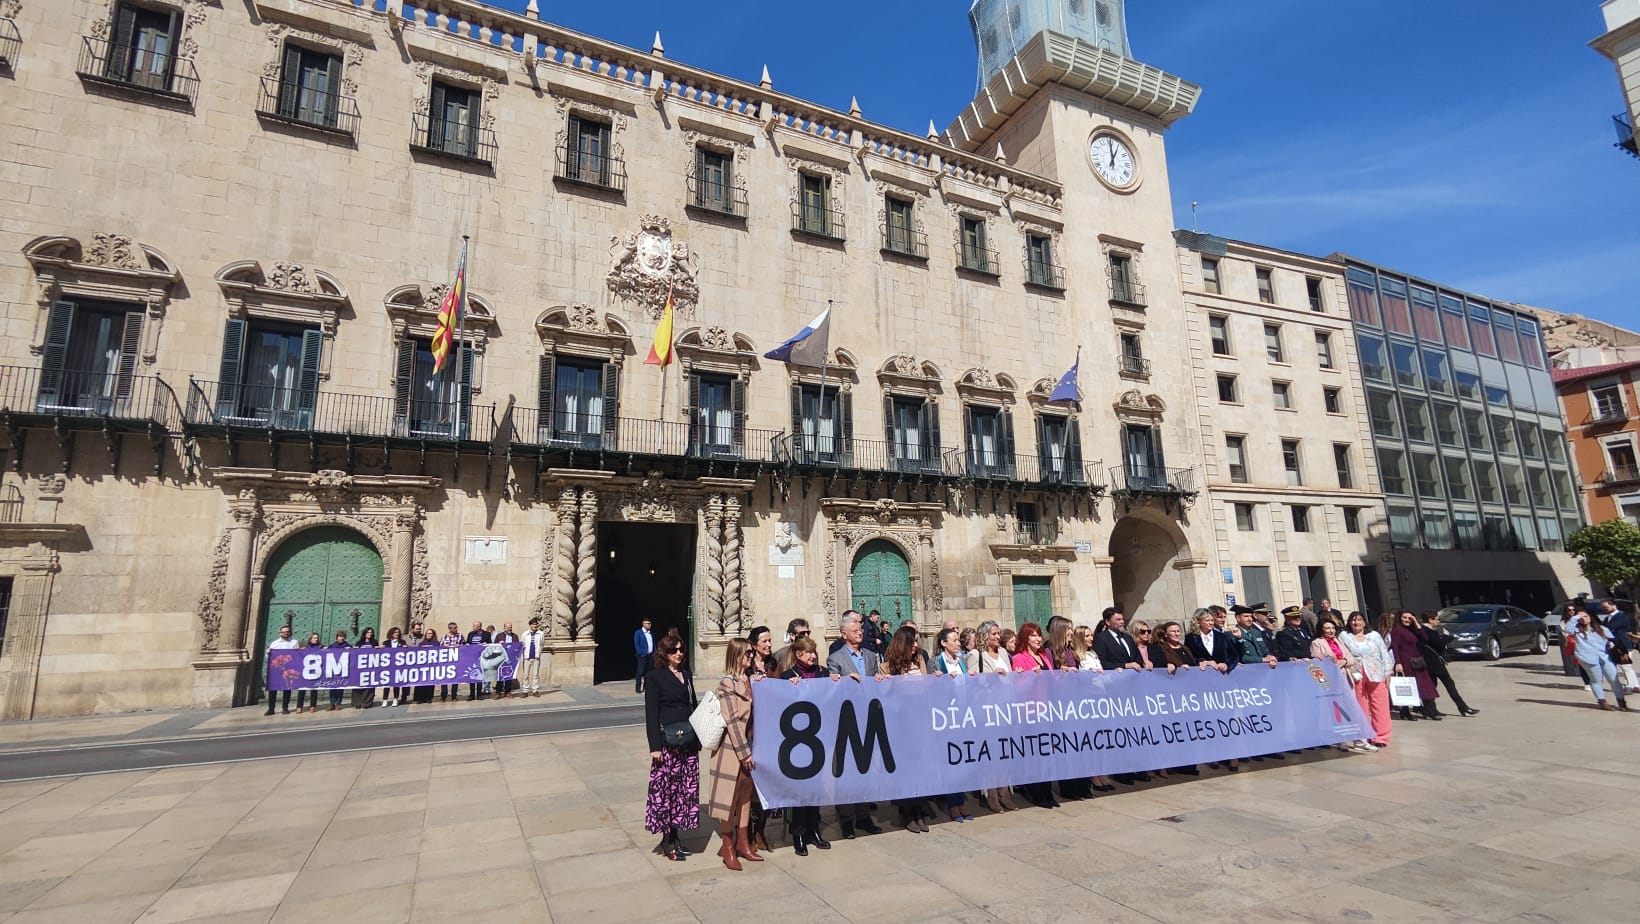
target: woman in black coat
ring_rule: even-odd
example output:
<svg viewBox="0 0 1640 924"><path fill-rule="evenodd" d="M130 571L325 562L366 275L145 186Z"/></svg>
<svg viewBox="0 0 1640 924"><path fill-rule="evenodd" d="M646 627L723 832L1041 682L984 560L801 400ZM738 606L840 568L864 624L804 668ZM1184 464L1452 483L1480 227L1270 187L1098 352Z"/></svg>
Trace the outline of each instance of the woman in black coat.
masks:
<svg viewBox="0 0 1640 924"><path fill-rule="evenodd" d="M1459 692L1448 668L1446 650L1453 637L1451 632L1439 620L1438 613L1426 610L1421 616L1425 631L1424 643L1426 667L1431 677L1443 685L1451 698L1460 715L1467 716L1478 714L1479 710L1469 707Z"/></svg>
<svg viewBox="0 0 1640 924"><path fill-rule="evenodd" d="M675 628L657 644L653 657L654 665L645 678L645 720L650 750L651 765L645 815L645 829L663 837L654 850L673 861L682 861L688 854L679 837L679 829L697 827L699 815L699 746L695 743L684 746L667 745L664 730L668 724L688 721L696 705L692 677L684 665L684 645Z"/></svg>
<svg viewBox="0 0 1640 924"><path fill-rule="evenodd" d="M831 671L819 655L817 645L807 634L793 640L787 650L787 668L780 676L797 684L807 680L828 679L840 683L841 677ZM821 808L809 806L788 809L791 837L795 854L806 858L809 845L819 849L830 849L831 845L823 836L821 830Z"/></svg>

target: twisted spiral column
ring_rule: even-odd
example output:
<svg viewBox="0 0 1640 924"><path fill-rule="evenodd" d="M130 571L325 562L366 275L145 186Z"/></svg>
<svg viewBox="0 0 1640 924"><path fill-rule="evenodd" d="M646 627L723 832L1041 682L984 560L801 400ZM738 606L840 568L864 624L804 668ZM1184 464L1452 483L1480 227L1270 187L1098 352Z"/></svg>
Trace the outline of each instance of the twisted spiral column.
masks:
<svg viewBox="0 0 1640 924"><path fill-rule="evenodd" d="M748 627L743 624L741 594L743 583L742 567L741 500L737 495L726 495L724 501L723 540L723 564L724 580L723 601L725 634L744 635Z"/></svg>
<svg viewBox="0 0 1640 924"><path fill-rule="evenodd" d="M576 556L576 529L577 507L575 489L567 486L560 494L557 510L558 522L555 559L556 574L554 579L552 632L555 637L574 639Z"/></svg>
<svg viewBox="0 0 1640 924"><path fill-rule="evenodd" d="M713 494L708 497L705 509L705 602L707 625L718 634L727 634L728 628L724 621L724 583L722 529L723 525L723 498L721 494Z"/></svg>
<svg viewBox="0 0 1640 924"><path fill-rule="evenodd" d="M598 500L594 490L587 488L582 491L580 502L579 544L577 552L576 579L576 604L575 615L576 637L588 641L595 640L595 602L597 557L596 550L598 519Z"/></svg>

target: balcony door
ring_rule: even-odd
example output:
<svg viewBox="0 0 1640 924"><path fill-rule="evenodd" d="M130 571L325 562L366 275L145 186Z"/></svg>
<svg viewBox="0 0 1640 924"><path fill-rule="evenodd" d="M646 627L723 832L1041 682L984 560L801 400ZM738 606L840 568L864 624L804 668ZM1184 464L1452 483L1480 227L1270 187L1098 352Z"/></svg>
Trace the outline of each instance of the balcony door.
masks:
<svg viewBox="0 0 1640 924"><path fill-rule="evenodd" d="M286 44L280 90L279 115L305 124L333 129L338 123L342 63L340 57L292 44Z"/></svg>
<svg viewBox="0 0 1640 924"><path fill-rule="evenodd" d="M549 356L543 357L541 372L542 443L570 448L613 448L617 400L617 384L618 368L612 363Z"/></svg>
<svg viewBox="0 0 1640 924"><path fill-rule="evenodd" d="M1154 427L1128 424L1124 428L1124 451L1127 470L1126 483L1130 490L1153 490L1167 487L1166 472L1159 435Z"/></svg>
<svg viewBox="0 0 1640 924"><path fill-rule="evenodd" d="M690 446L693 454L711 457L737 457L741 455L744 437L745 395L744 382L738 378L720 374L696 373L690 377Z"/></svg>
<svg viewBox="0 0 1640 924"><path fill-rule="evenodd" d="M281 429L307 429L312 426L323 337L319 329L265 322L230 319L226 326L217 404L219 417L223 422Z"/></svg>
<svg viewBox="0 0 1640 924"><path fill-rule="evenodd" d="M480 107L480 94L475 90L434 81L432 85L429 128L427 144L430 149L464 157L475 157L477 153L477 130Z"/></svg>
<svg viewBox="0 0 1640 924"><path fill-rule="evenodd" d="M173 11L151 9L121 2L115 12L113 35L107 55L107 75L111 78L131 83L152 90L169 91L174 62L178 14Z"/></svg>
<svg viewBox="0 0 1640 924"><path fill-rule="evenodd" d="M895 468L904 472L940 472L942 467L937 405L930 399L891 396L885 399L886 434Z"/></svg>
<svg viewBox="0 0 1640 924"><path fill-rule="evenodd" d="M454 361L437 373L430 340L406 338L400 342L395 397L395 434L415 438L464 439L470 431L471 391L473 352L470 345L461 344Z"/></svg>
<svg viewBox="0 0 1640 924"><path fill-rule="evenodd" d="M1004 409L969 405L967 409L968 461L970 474L986 477L1012 477L1014 465L1012 419L1010 413Z"/></svg>
<svg viewBox="0 0 1640 924"><path fill-rule="evenodd" d="M142 322L142 311L111 304L81 304L63 301L55 304L50 315L36 407L43 412L75 411L105 415L111 413L117 403L130 397Z"/></svg>
<svg viewBox="0 0 1640 924"><path fill-rule="evenodd" d="M1070 417L1052 414L1043 414L1038 417L1038 439L1040 472L1043 482L1076 484L1084 482L1082 467L1079 429Z"/></svg>
<svg viewBox="0 0 1640 924"><path fill-rule="evenodd" d="M822 390L819 385L793 385L792 432L797 435L797 461L803 464L833 465L848 464L851 458L852 425L851 396L844 394L835 385Z"/></svg>

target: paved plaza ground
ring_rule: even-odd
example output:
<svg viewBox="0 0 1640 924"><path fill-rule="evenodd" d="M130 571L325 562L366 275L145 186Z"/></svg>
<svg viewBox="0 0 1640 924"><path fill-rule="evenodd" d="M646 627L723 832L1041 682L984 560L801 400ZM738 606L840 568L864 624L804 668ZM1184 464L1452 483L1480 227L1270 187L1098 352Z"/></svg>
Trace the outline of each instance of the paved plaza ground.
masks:
<svg viewBox="0 0 1640 924"><path fill-rule="evenodd" d="M1481 716L1397 725L1392 749L1360 757L1319 751L1226 774L1132 788L1053 811L1029 809L916 834L896 830L795 857L778 822L769 828L780 846L744 873L729 873L711 853L673 864L649 852L655 840L641 829L648 746L634 727L0 784L0 921L160 922L635 921L745 921L774 914L784 924L814 921L1411 921L1590 922L1633 916L1637 860L1626 825L1640 781L1640 714L1601 713L1552 656L1454 666L1460 685ZM140 730L154 717L116 717L61 724L83 739ZM39 747L41 726L0 728L0 745Z"/></svg>

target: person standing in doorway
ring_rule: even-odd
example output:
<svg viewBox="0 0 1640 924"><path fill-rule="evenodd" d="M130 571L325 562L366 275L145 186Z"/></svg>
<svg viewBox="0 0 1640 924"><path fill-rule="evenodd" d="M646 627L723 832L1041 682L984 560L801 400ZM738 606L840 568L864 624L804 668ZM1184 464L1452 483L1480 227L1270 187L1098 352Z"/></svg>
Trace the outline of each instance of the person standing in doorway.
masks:
<svg viewBox="0 0 1640 924"><path fill-rule="evenodd" d="M652 659L655 648L652 630L652 623L650 619L646 618L641 621L640 628L634 633L633 642L636 659L635 692L644 693L644 677Z"/></svg>
<svg viewBox="0 0 1640 924"><path fill-rule="evenodd" d="M540 627L540 617L532 617L527 631L522 638L523 650L522 660L517 678L521 691L520 696L527 697L539 695L542 661L544 650L545 632Z"/></svg>
<svg viewBox="0 0 1640 924"><path fill-rule="evenodd" d="M279 637L267 645L269 651L289 650L301 647L300 643L294 638L291 626L285 625L279 629ZM266 717L274 714L276 692L271 685L271 672L268 680ZM282 700L282 714L289 714L290 710L291 693L290 689L284 689Z"/></svg>

